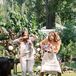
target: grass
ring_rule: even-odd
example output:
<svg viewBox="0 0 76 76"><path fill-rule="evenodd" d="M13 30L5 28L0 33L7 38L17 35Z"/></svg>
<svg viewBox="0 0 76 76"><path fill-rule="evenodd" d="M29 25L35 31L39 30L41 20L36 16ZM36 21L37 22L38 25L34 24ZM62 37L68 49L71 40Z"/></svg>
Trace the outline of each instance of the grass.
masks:
<svg viewBox="0 0 76 76"><path fill-rule="evenodd" d="M64 76L76 76L76 72L68 71L66 72L65 72L61 75ZM19 75L17 76L21 76L21 68L19 63L17 66L17 75L16 76ZM13 72L11 73L13 74ZM12 75L14 76L16 75L14 75Z"/></svg>
<svg viewBox="0 0 76 76"><path fill-rule="evenodd" d="M76 76L76 73L74 72L68 73L70 72L65 72L65 73L61 75L63 76Z"/></svg>

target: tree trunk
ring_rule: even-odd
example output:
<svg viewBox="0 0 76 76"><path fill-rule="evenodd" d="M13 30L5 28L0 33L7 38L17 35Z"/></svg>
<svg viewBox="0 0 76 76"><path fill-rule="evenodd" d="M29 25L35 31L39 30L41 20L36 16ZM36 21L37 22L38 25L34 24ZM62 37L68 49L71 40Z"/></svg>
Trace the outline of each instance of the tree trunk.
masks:
<svg viewBox="0 0 76 76"><path fill-rule="evenodd" d="M46 25L46 29L53 29L55 26L55 13L51 13L47 15Z"/></svg>
<svg viewBox="0 0 76 76"><path fill-rule="evenodd" d="M55 26L55 7L54 9L55 5L55 0L46 0L46 4L45 2L46 6L46 29L53 29Z"/></svg>

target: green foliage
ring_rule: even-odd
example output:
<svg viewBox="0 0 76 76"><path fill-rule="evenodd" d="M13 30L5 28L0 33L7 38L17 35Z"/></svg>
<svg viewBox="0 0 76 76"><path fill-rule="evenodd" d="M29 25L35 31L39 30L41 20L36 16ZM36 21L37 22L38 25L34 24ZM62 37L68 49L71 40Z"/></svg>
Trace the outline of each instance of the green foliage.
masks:
<svg viewBox="0 0 76 76"><path fill-rule="evenodd" d="M3 51L5 48L4 47L0 45L0 51Z"/></svg>
<svg viewBox="0 0 76 76"><path fill-rule="evenodd" d="M8 9L8 13L7 18L8 18L6 24L1 26L5 27L8 31L8 29L11 29L15 31L16 33L20 31L22 28L27 27L30 33L31 32L35 32L36 29L37 31L36 20L35 15L28 12L26 15L25 12L22 16L21 12L18 11L20 11L19 7L20 8L17 3L17 2L13 5L15 5L15 9L13 9L10 7L6 8ZM10 5L9 4L9 6L10 6ZM11 11L11 9L12 9L12 10ZM29 9L29 11L30 11L30 10ZM28 16L28 14L29 14L29 15Z"/></svg>
<svg viewBox="0 0 76 76"><path fill-rule="evenodd" d="M57 12L59 15L63 24L68 21L72 21L71 20L75 21L76 9L75 11L76 7L76 1L74 0L59 0L58 5Z"/></svg>
<svg viewBox="0 0 76 76"><path fill-rule="evenodd" d="M34 28L32 29L37 28L34 30L39 29L44 26L46 25L47 14L46 7L47 7L46 5L46 1L42 0L9 0L9 1L7 0L6 4L7 2L6 8L7 6L6 10L7 8L7 13L8 17L6 18L8 18L8 22L6 27L11 28L12 25L14 29L15 27L15 30L18 30L15 32L18 32L21 28L26 27L30 30L30 28ZM63 1L59 0L49 0L48 3L48 8L51 14L51 12L56 12L60 17L63 24L65 24L65 22L70 21L71 21L71 20L75 22L75 14L76 16L75 10L73 10L75 7L75 2L76 4L75 0L61 0ZM52 7L50 6L55 5ZM12 16L9 15L13 14L12 15Z"/></svg>
<svg viewBox="0 0 76 76"><path fill-rule="evenodd" d="M76 27L74 23L73 22L69 23L71 22L67 22L65 25L65 30L64 28L61 32L61 39L63 44L61 48L60 53L61 57L66 61L69 61L72 54L73 57L74 56L76 55L76 47L75 49L76 45Z"/></svg>
<svg viewBox="0 0 76 76"><path fill-rule="evenodd" d="M63 32L62 30L61 35L62 43L66 45L70 43L70 40L74 42L76 42L76 26L72 25L74 24L68 23L64 26L67 28L63 29Z"/></svg>
<svg viewBox="0 0 76 76"><path fill-rule="evenodd" d="M2 21L3 17L1 15L0 17L0 21Z"/></svg>
<svg viewBox="0 0 76 76"><path fill-rule="evenodd" d="M60 51L60 54L63 60L65 61L69 61L71 57L71 56L75 56L76 54L76 50L75 46L76 48L76 43L75 43L71 41L70 42L68 45L64 46L63 44Z"/></svg>
<svg viewBox="0 0 76 76"><path fill-rule="evenodd" d="M7 40L9 38L8 35L4 34L0 34L0 40Z"/></svg>

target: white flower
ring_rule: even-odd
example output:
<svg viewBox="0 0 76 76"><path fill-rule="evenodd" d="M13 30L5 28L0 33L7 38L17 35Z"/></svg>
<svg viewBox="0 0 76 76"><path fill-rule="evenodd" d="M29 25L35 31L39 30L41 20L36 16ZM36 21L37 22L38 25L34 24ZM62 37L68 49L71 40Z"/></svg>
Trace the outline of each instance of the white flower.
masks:
<svg viewBox="0 0 76 76"><path fill-rule="evenodd" d="M39 46L39 43L35 44L38 46Z"/></svg>
<svg viewBox="0 0 76 76"><path fill-rule="evenodd" d="M40 48L37 48L37 51L40 51Z"/></svg>
<svg viewBox="0 0 76 76"><path fill-rule="evenodd" d="M41 68L41 66L38 66L37 69L40 70Z"/></svg>
<svg viewBox="0 0 76 76"><path fill-rule="evenodd" d="M13 46L9 45L11 46L8 46L9 51L10 50L13 50Z"/></svg>
<svg viewBox="0 0 76 76"><path fill-rule="evenodd" d="M17 54L16 57L17 58L19 58Z"/></svg>

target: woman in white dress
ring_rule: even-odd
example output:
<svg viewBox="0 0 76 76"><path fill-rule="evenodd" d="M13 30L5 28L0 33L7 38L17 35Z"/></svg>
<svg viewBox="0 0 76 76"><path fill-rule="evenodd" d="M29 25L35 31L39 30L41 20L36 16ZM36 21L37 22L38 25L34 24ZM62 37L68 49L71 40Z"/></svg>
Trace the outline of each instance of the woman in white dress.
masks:
<svg viewBox="0 0 76 76"><path fill-rule="evenodd" d="M13 42L15 43L19 43L19 56L22 70L22 76L26 76L27 71L29 74L29 76L33 76L33 70L34 60L34 56L35 52L32 41L29 39L29 36L28 31L23 31L21 35L21 37L19 37L19 38L14 40Z"/></svg>
<svg viewBox="0 0 76 76"><path fill-rule="evenodd" d="M48 37L43 40L40 42L40 46L43 52L42 61L41 67L41 71L40 76L44 76L44 72L49 72L54 71L58 72L58 76L61 76L61 69L58 61L56 55L58 52L60 48L61 42L61 40L57 32L49 32L49 33Z"/></svg>

